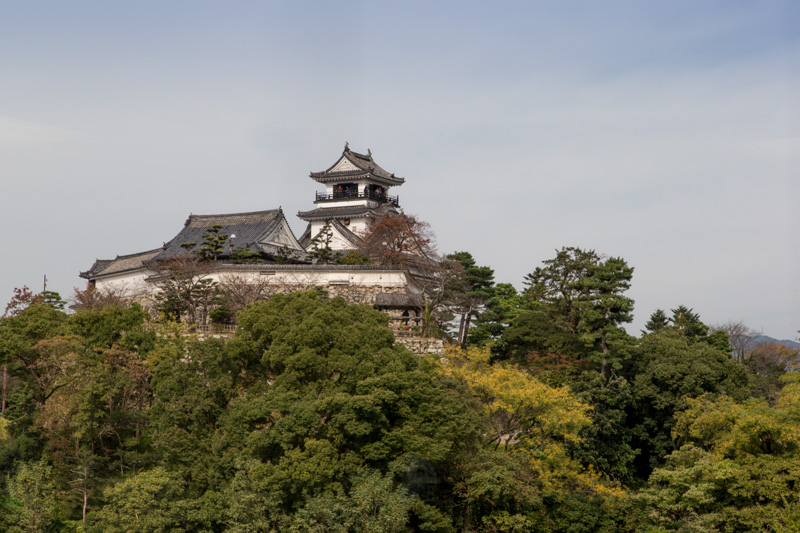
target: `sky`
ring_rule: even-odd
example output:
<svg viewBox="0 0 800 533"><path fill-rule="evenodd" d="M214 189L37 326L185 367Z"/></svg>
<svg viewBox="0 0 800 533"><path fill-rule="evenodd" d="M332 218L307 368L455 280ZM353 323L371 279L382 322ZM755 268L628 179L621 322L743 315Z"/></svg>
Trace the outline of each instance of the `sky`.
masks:
<svg viewBox="0 0 800 533"><path fill-rule="evenodd" d="M0 301L7 302L15 287L48 288L68 297L86 282L77 276L96 260L156 248L179 232L188 215L254 211L282 207L297 237L306 229L295 213L312 208L317 185L307 175L333 165L347 141L356 152L371 150L376 162L407 181L394 190L404 210L431 223L441 252L470 251L479 264L493 267L496 280L523 288L523 277L567 245L625 259L635 269L629 296L635 300L635 318L628 331L637 335L654 309L693 308L707 325L736 320L777 339L797 339L800 319L800 3L794 1L546 2L241 1L27 2L0 0L0 221L4 234L0 255Z"/></svg>

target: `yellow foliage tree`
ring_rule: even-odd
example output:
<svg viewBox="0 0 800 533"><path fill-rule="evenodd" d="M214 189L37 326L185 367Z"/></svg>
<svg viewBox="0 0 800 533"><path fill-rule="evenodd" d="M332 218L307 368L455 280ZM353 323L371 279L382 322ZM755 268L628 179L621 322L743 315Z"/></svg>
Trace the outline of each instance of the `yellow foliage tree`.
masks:
<svg viewBox="0 0 800 533"><path fill-rule="evenodd" d="M542 383L521 369L510 365L490 363L489 348L448 348L440 363L442 372L465 383L478 400L482 408L485 422L484 435L486 446L514 455L523 457L533 475L532 479L544 493L555 495L578 491L590 495L621 497L625 492L604 481L591 467L585 468L568 455L566 443L580 441L579 430L592 422L588 414L591 407L580 402L564 387L555 388Z"/></svg>

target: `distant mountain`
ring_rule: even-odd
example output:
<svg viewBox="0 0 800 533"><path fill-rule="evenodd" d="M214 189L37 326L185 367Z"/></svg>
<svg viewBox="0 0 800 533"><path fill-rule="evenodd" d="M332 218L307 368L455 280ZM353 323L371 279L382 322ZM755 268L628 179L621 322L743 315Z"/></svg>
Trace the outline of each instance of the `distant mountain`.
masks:
<svg viewBox="0 0 800 533"><path fill-rule="evenodd" d="M784 344L788 347L798 349L800 349L800 342L789 340L778 340L768 336L761 335L754 338L755 342L759 344L764 343L768 343L772 342L780 344Z"/></svg>

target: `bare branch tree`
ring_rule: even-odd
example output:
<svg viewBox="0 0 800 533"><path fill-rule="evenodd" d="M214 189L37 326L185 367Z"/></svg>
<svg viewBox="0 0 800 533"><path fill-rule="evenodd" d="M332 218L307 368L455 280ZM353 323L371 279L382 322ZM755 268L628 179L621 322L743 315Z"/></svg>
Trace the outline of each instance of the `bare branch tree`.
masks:
<svg viewBox="0 0 800 533"><path fill-rule="evenodd" d="M124 296L121 291L109 288L98 289L90 283L85 290L81 290L75 286L70 308L77 311L82 310L96 310L111 306L127 307L132 303L133 298Z"/></svg>
<svg viewBox="0 0 800 533"><path fill-rule="evenodd" d="M732 349L735 360L740 364L744 364L749 354L758 344L756 339L761 333L747 326L741 321L730 321L720 325L716 325L710 328L710 333L717 331L723 331L728 334L728 342Z"/></svg>

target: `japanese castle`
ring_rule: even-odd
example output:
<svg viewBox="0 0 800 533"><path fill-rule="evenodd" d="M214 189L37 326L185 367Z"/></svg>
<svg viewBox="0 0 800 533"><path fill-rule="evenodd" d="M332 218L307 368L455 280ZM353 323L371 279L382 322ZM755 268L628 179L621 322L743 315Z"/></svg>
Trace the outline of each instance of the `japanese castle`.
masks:
<svg viewBox="0 0 800 533"><path fill-rule="evenodd" d="M327 226L331 235L328 246L334 251L356 250L370 221L399 210L399 197L390 193L391 188L402 185L405 180L387 171L375 162L369 150L366 155L352 152L346 144L341 156L327 170L310 173L310 178L326 188L315 193L314 209L296 214L308 225L299 240L293 233L281 208L233 214L190 215L177 235L160 247L145 251L98 260L86 271L79 274L93 287L152 305L153 295L159 291L157 284L166 263L202 253L205 237L211 231L220 237L212 268L205 276L219 283L236 276L238 280L253 284L271 284L275 290L271 293L322 287L332 296L342 296L350 302L372 305L394 316L419 317L423 304L421 286L411 273L402 267L371 265L316 264L309 260L308 252L314 238ZM246 254L248 261L241 261L242 254Z"/></svg>

